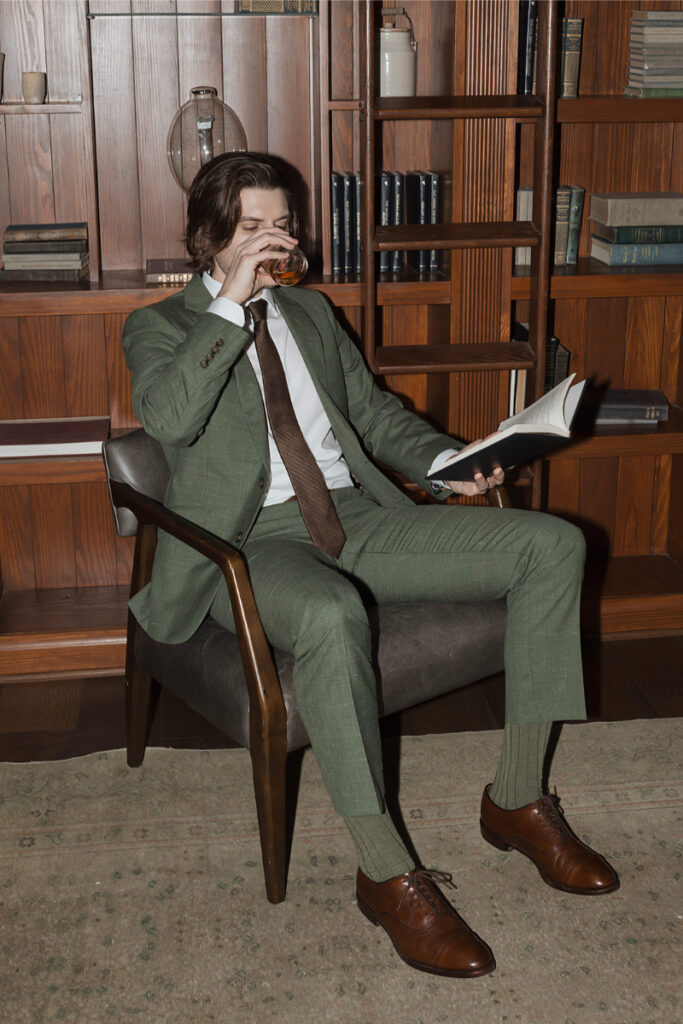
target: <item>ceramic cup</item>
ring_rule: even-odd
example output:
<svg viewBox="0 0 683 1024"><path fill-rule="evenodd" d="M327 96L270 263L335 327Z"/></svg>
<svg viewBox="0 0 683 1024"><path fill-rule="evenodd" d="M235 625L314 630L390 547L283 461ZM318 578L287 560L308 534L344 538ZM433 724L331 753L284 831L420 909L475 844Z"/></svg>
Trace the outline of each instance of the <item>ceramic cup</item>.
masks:
<svg viewBox="0 0 683 1024"><path fill-rule="evenodd" d="M40 104L44 102L46 94L46 72L22 72L22 92L25 103L30 104Z"/></svg>

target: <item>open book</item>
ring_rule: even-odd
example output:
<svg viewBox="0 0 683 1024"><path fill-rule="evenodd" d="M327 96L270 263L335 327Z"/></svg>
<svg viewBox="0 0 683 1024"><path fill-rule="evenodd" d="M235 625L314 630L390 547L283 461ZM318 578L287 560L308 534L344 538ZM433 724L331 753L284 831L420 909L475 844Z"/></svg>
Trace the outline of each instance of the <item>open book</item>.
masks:
<svg viewBox="0 0 683 1024"><path fill-rule="evenodd" d="M577 410L586 380L571 385L576 374L572 374L526 409L500 423L497 433L484 440L475 447L451 457L447 462L431 472L427 478L437 480L472 480L475 472L490 476L495 468L501 467L506 470L561 447L569 440L571 423Z"/></svg>

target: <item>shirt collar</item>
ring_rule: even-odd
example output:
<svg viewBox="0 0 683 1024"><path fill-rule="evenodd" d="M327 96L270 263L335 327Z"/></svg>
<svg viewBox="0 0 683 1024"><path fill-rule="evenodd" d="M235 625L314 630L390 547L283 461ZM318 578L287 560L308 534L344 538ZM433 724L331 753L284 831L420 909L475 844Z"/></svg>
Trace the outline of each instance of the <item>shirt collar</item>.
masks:
<svg viewBox="0 0 683 1024"><path fill-rule="evenodd" d="M221 283L212 277L207 270L202 275L202 281L214 300L220 293ZM243 305L247 305L257 298L262 298L266 300L269 306L273 311L278 312L277 307L273 299L271 289L267 288L263 288L259 296L256 296Z"/></svg>

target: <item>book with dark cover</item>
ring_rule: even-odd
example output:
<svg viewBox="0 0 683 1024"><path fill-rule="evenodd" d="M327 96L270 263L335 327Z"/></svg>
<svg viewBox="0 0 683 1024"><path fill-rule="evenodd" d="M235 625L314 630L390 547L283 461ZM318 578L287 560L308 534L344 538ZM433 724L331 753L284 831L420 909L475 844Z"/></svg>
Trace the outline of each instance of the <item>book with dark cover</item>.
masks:
<svg viewBox="0 0 683 1024"><path fill-rule="evenodd" d="M460 480L471 480L477 471L489 477L496 468L508 469L560 448L570 440L572 423L586 382L573 383L573 374L526 409L500 423L497 433L487 438L469 450L453 457L429 474L427 478L441 481Z"/></svg>
<svg viewBox="0 0 683 1024"><path fill-rule="evenodd" d="M376 184L377 191L376 196L376 221L381 226L388 226L390 222L391 200L391 189L392 187L391 176L388 172L384 171L377 175ZM385 273L389 272L390 266L390 255L389 251L381 251L378 255L378 269L379 273Z"/></svg>
<svg viewBox="0 0 683 1024"><path fill-rule="evenodd" d="M563 17L561 31L560 76L560 98L576 98L578 94L578 89L583 27L583 18L571 17Z"/></svg>
<svg viewBox="0 0 683 1024"><path fill-rule="evenodd" d="M660 226L656 225L640 226L626 226L614 227L602 224L598 222L593 222L593 235L598 237L608 242L621 243L672 243L683 242L683 225L677 225Z"/></svg>
<svg viewBox="0 0 683 1024"><path fill-rule="evenodd" d="M523 94L531 94L533 90L533 77L536 40L537 6L537 0L521 0L519 10L518 63L518 93Z"/></svg>
<svg viewBox="0 0 683 1024"><path fill-rule="evenodd" d="M343 212L343 231L344 247L343 268L344 274L351 274L355 272L355 230L356 226L355 207L355 187L353 174L349 172L343 172L342 206Z"/></svg>
<svg viewBox="0 0 683 1024"><path fill-rule="evenodd" d="M25 268L4 269L0 271L0 283L4 281L39 281L46 282L69 281L77 281L81 280L89 275L89 264L79 268L47 269Z"/></svg>
<svg viewBox="0 0 683 1024"><path fill-rule="evenodd" d="M651 266L683 263L683 243L609 243L595 236L591 236L591 256L601 262L611 266Z"/></svg>
<svg viewBox="0 0 683 1024"><path fill-rule="evenodd" d="M67 417L69 418L5 420L0 421L0 457L13 458L48 455L96 454L101 451L102 443L109 435L109 417Z"/></svg>
<svg viewBox="0 0 683 1024"><path fill-rule="evenodd" d="M544 393L547 393L567 378L570 352L561 345L557 336L549 335L546 342L545 355ZM515 322L513 326L513 341L529 341L529 324L525 322Z"/></svg>
<svg viewBox="0 0 683 1024"><path fill-rule="evenodd" d="M624 95L637 98L674 98L683 96L683 87L652 87L648 86L644 87L638 87L626 86L624 90Z"/></svg>
<svg viewBox="0 0 683 1024"><path fill-rule="evenodd" d="M635 389L607 389L587 390L581 410L581 423L588 425L609 425L655 423L668 420L669 414L669 404L663 392L659 390Z"/></svg>
<svg viewBox="0 0 683 1024"><path fill-rule="evenodd" d="M427 174L423 171L408 171L405 176L405 204L406 224L429 224L429 183ZM429 250L423 250L409 250L406 254L406 262L419 273L426 273L429 269Z"/></svg>
<svg viewBox="0 0 683 1024"><path fill-rule="evenodd" d="M166 258L164 259L150 259L146 261L146 268L145 279L147 284L182 284L190 281L195 272L190 269L186 258Z"/></svg>
<svg viewBox="0 0 683 1024"><path fill-rule="evenodd" d="M571 193L571 188L567 186L559 186L556 191L555 204L554 247L554 265L564 265L566 261Z"/></svg>
<svg viewBox="0 0 683 1024"><path fill-rule="evenodd" d="M4 253L12 254L51 253L80 253L87 250L87 239L66 239L58 240L9 241L5 241L3 248Z"/></svg>
<svg viewBox="0 0 683 1024"><path fill-rule="evenodd" d="M332 171L330 175L331 237L331 273L338 274L343 272L344 261L343 212L343 179L340 173Z"/></svg>
<svg viewBox="0 0 683 1024"><path fill-rule="evenodd" d="M4 229L4 242L25 241L35 241L88 239L87 222L62 222L64 223L40 224L10 224Z"/></svg>
<svg viewBox="0 0 683 1024"><path fill-rule="evenodd" d="M585 197L585 190L582 186L571 185L569 216L567 239L566 260L566 264L572 265L577 264L581 223L582 219Z"/></svg>
<svg viewBox="0 0 683 1024"><path fill-rule="evenodd" d="M356 274L362 274L361 224L362 222L362 206L361 177L359 172L354 173L355 221L354 270Z"/></svg>
<svg viewBox="0 0 683 1024"><path fill-rule="evenodd" d="M391 213L391 223L396 226L404 224L405 208L405 180L402 172L393 172L392 202ZM401 250L391 250L391 269L394 273L398 273L402 270L404 258L404 252Z"/></svg>
<svg viewBox="0 0 683 1024"><path fill-rule="evenodd" d="M683 225L683 192L632 192L630 193L591 193L589 213L589 218L610 226L633 226L657 224L664 225Z"/></svg>
<svg viewBox="0 0 683 1024"><path fill-rule="evenodd" d="M429 177L429 193L430 197L429 218L429 224L436 224L440 222L441 210L441 176L436 172L430 171L427 173ZM440 251L432 248L429 252L429 269L430 273L435 273L439 271L440 267Z"/></svg>
<svg viewBox="0 0 683 1024"><path fill-rule="evenodd" d="M89 252L74 252L72 253L3 253L2 258L6 269L22 268L49 269L79 269L89 263Z"/></svg>

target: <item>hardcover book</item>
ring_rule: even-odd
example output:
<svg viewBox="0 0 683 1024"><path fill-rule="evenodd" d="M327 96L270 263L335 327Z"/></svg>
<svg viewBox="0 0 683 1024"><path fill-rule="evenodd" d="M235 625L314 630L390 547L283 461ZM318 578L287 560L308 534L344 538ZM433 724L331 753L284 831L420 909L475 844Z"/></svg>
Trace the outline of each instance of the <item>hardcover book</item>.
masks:
<svg viewBox="0 0 683 1024"><path fill-rule="evenodd" d="M564 265L566 262L571 194L571 187L562 185L557 188L555 200L555 223L554 246L554 265Z"/></svg>
<svg viewBox="0 0 683 1024"><path fill-rule="evenodd" d="M571 185L567 241L566 264L572 265L577 264L580 232L585 196L585 189L577 185Z"/></svg>
<svg viewBox="0 0 683 1024"><path fill-rule="evenodd" d="M164 259L150 259L146 261L146 268L145 279L147 284L183 284L190 281L195 272L190 269L186 258L166 258Z"/></svg>
<svg viewBox="0 0 683 1024"><path fill-rule="evenodd" d="M640 226L626 226L614 227L595 222L593 222L593 235L610 242L625 243L666 243L683 242L683 225L658 226L654 225Z"/></svg>
<svg viewBox="0 0 683 1024"><path fill-rule="evenodd" d="M43 269L26 267L24 268L0 269L0 281L39 281L43 282L76 281L81 280L89 275L89 264L79 268L59 268Z"/></svg>
<svg viewBox="0 0 683 1024"><path fill-rule="evenodd" d="M683 262L683 243L610 243L592 235L591 240L591 256L601 262L611 266L633 266L679 264Z"/></svg>
<svg viewBox="0 0 683 1024"><path fill-rule="evenodd" d="M88 239L87 222L63 222L65 223L41 224L9 224L4 231L4 241L7 242Z"/></svg>
<svg viewBox="0 0 683 1024"><path fill-rule="evenodd" d="M609 425L655 423L665 421L669 418L669 404L663 392L659 390L635 389L608 389L602 390L588 390L581 408L581 422L590 425Z"/></svg>
<svg viewBox="0 0 683 1024"><path fill-rule="evenodd" d="M523 94L531 94L533 90L534 66L536 47L537 10L537 0L521 0L519 10L518 77L518 93Z"/></svg>
<svg viewBox="0 0 683 1024"><path fill-rule="evenodd" d="M344 259L344 231L343 208L343 179L340 173L332 171L330 175L331 239L331 273L336 274L343 273Z"/></svg>
<svg viewBox="0 0 683 1024"><path fill-rule="evenodd" d="M377 176L377 197L376 201L377 213L377 223L381 226L388 226L390 222L391 198L391 176L388 172L384 171ZM387 273L390 268L390 255L389 251L381 251L378 255L378 267L379 273Z"/></svg>
<svg viewBox="0 0 683 1024"><path fill-rule="evenodd" d="M392 205L392 209L391 224L397 226L404 224L405 205L405 180L402 172L393 172ZM404 252L401 250L391 250L391 270L395 273L399 273L402 269L404 257Z"/></svg>
<svg viewBox="0 0 683 1024"><path fill-rule="evenodd" d="M657 224L664 225L683 225L683 192L633 192L631 193L591 193L589 217L609 226L617 226L628 225L633 226Z"/></svg>
<svg viewBox="0 0 683 1024"><path fill-rule="evenodd" d="M583 23L583 18L573 17L563 17L561 32L560 79L559 98L576 98L578 94L578 86L582 43Z"/></svg>
<svg viewBox="0 0 683 1024"><path fill-rule="evenodd" d="M429 182L428 175L423 171L408 171L405 176L405 203L406 223L423 225L429 223ZM406 262L419 273L427 273L429 269L429 251L425 250L409 250L406 254Z"/></svg>
<svg viewBox="0 0 683 1024"><path fill-rule="evenodd" d="M343 243L343 273L352 275L355 271L355 241L356 227L355 204L355 189L354 176L349 172L344 172L342 178Z"/></svg>
<svg viewBox="0 0 683 1024"><path fill-rule="evenodd" d="M13 458L62 455L93 454L101 452L103 442L109 435L109 417L66 417L68 418L5 420L0 421L0 457Z"/></svg>
<svg viewBox="0 0 683 1024"><path fill-rule="evenodd" d="M436 172L431 171L427 172L429 177L430 195L429 220L429 224L436 224L440 222L441 214L441 176ZM440 269L440 252L436 249L429 249L429 269L430 273L437 273Z"/></svg>
<svg viewBox="0 0 683 1024"><path fill-rule="evenodd" d="M573 374L563 382L521 412L501 422L496 433L450 458L428 474L428 479L448 481L453 480L471 480L477 471L489 477L496 468L508 469L555 450L567 443L571 437L571 427L586 381L573 384Z"/></svg>
<svg viewBox="0 0 683 1024"><path fill-rule="evenodd" d="M86 239L56 239L54 240L8 241L4 242L3 249L4 253L15 254L23 254L80 253L87 250L88 244Z"/></svg>

